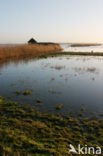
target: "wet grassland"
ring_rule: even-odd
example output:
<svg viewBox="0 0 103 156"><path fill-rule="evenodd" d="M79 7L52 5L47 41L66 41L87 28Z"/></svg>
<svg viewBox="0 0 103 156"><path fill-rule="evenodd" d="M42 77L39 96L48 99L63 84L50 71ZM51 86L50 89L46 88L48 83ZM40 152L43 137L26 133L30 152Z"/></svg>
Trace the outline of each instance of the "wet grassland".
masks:
<svg viewBox="0 0 103 156"><path fill-rule="evenodd" d="M88 145L89 147L94 146L94 147L99 146L103 149L103 119L99 119L95 120L95 118L83 118L80 116L77 118L73 117L72 114L64 115L57 114L51 113L42 113L37 111L32 107L29 105L25 105L25 106L19 103L13 102L8 101L1 97L0 98L0 153L10 155L24 155L22 156L30 155L45 156L45 155L49 156L53 155L58 156L64 156L68 155L69 149L69 144L76 145L81 144L81 146ZM57 107L58 110L61 107Z"/></svg>

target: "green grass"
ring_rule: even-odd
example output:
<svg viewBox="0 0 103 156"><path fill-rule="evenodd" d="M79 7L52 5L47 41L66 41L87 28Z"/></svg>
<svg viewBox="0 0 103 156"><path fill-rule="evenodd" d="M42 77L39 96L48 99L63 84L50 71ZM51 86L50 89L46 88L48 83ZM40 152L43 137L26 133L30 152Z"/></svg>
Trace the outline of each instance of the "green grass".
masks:
<svg viewBox="0 0 103 156"><path fill-rule="evenodd" d="M57 110L61 110L63 108L63 104L58 104L56 108Z"/></svg>
<svg viewBox="0 0 103 156"><path fill-rule="evenodd" d="M29 90L25 90L23 94L24 95L30 95L32 92Z"/></svg>
<svg viewBox="0 0 103 156"><path fill-rule="evenodd" d="M79 118L79 119L71 117L67 115L60 115L45 113L38 112L28 105L25 106L18 103L14 102L7 101L1 97L0 98L0 155L4 154L10 156L22 155L23 156L56 156L66 156L68 152L69 148L69 144L77 145L80 144L83 146L86 144L89 146L93 146L97 145L101 147L103 150L103 120L101 119L97 121L90 119L86 118L86 119Z"/></svg>
<svg viewBox="0 0 103 156"><path fill-rule="evenodd" d="M24 96L28 95L31 95L32 93L32 91L30 90L25 90L24 92L20 91L16 91L16 94L19 95L26 95Z"/></svg>
<svg viewBox="0 0 103 156"><path fill-rule="evenodd" d="M23 93L20 91L16 91L17 96L18 95L21 95Z"/></svg>
<svg viewBox="0 0 103 156"><path fill-rule="evenodd" d="M40 99L36 99L37 104L38 103L42 103L42 100Z"/></svg>

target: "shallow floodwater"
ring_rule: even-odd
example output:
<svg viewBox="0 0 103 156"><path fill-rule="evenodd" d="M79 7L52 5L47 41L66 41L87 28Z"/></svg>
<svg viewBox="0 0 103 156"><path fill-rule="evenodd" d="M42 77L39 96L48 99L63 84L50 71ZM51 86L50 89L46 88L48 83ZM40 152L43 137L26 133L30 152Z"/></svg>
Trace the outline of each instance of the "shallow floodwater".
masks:
<svg viewBox="0 0 103 156"><path fill-rule="evenodd" d="M67 56L63 55L65 56L51 57L44 59L24 61L18 61L18 63L12 62L0 66L0 96L3 96L7 98L13 97L11 98L15 101L19 101L25 104L30 104L34 106L38 109L42 111L53 112L59 112L64 113L73 112L78 113L81 109L86 111L86 114L97 113L103 113L103 57L83 56ZM20 91L24 92L26 89L31 90L32 94L30 95L17 95L15 92ZM56 110L57 104L63 104L63 108L60 110ZM38 98L41 103L36 103Z"/></svg>
<svg viewBox="0 0 103 156"><path fill-rule="evenodd" d="M61 44L61 48L62 47L64 52L103 52L103 44L102 44L98 46L85 46L75 47L71 47L72 44L66 43L68 44Z"/></svg>

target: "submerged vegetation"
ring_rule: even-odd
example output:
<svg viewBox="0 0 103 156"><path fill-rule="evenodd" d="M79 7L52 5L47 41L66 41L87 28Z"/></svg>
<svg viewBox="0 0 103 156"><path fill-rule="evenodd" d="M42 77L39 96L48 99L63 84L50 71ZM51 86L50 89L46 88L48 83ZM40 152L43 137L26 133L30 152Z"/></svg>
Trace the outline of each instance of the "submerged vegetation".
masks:
<svg viewBox="0 0 103 156"><path fill-rule="evenodd" d="M38 103L42 103L42 100L40 99L36 99L37 104Z"/></svg>
<svg viewBox="0 0 103 156"><path fill-rule="evenodd" d="M60 105L57 105L56 109L59 110L61 110L63 108L63 104L58 104Z"/></svg>
<svg viewBox="0 0 103 156"><path fill-rule="evenodd" d="M16 94L19 95L26 95L24 96L32 94L32 91L30 90L25 90L24 92L20 91L16 91Z"/></svg>
<svg viewBox="0 0 103 156"><path fill-rule="evenodd" d="M61 156L68 155L69 148L69 144L77 145L80 144L83 146L86 144L89 146L94 146L98 145L99 146L103 149L103 144L102 146L103 140L102 141L103 135L103 121L102 119L95 121L94 119L84 118L84 119L80 117L79 119L74 118L69 115L60 115L45 113L38 112L28 105L25 106L18 103L14 102L7 101L1 97L0 98L0 153L1 155L16 156L18 155L23 156L33 156L31 155L40 156L50 156L52 155L57 156Z"/></svg>
<svg viewBox="0 0 103 156"><path fill-rule="evenodd" d="M29 90L25 90L23 93L23 95L30 95L32 92Z"/></svg>
<svg viewBox="0 0 103 156"><path fill-rule="evenodd" d="M55 65L57 66L51 66L52 69L61 70L66 67L62 66L59 66Z"/></svg>

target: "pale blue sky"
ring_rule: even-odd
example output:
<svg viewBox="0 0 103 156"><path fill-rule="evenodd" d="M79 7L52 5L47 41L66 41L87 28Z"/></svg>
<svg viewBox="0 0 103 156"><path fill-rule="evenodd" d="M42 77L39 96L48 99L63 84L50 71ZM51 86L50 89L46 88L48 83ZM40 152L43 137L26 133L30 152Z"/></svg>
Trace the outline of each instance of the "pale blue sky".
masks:
<svg viewBox="0 0 103 156"><path fill-rule="evenodd" d="M0 43L25 43L29 38L33 37L39 41L43 41L64 42L102 42L103 44L103 0L0 0Z"/></svg>

